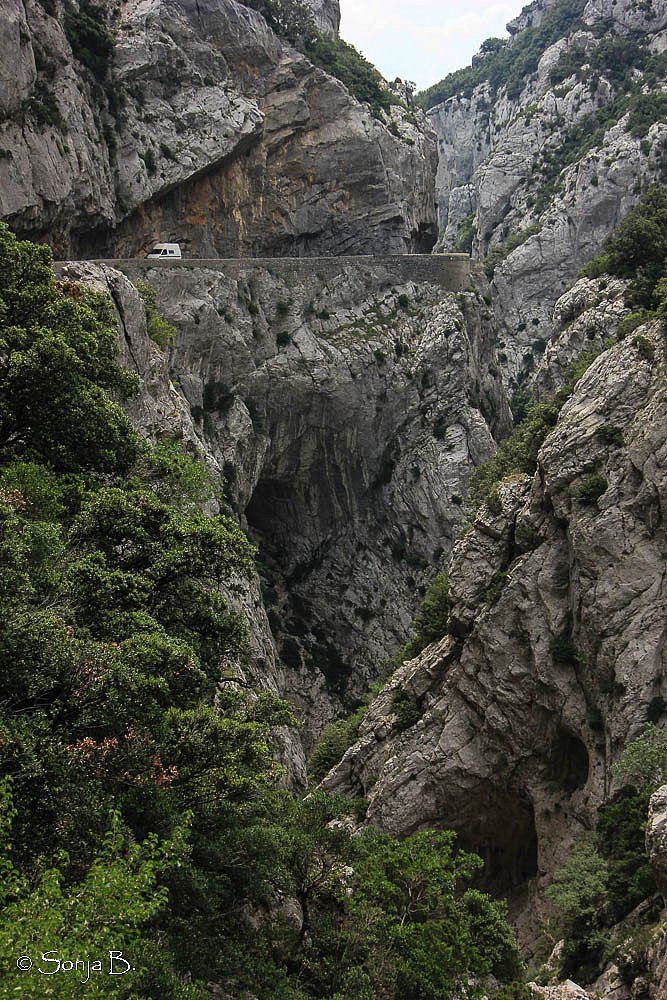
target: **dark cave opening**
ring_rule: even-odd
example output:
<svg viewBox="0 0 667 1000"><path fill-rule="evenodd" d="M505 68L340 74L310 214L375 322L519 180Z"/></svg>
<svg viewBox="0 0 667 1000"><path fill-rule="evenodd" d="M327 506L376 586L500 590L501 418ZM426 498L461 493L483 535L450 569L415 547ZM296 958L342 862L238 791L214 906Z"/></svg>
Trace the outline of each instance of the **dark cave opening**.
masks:
<svg viewBox="0 0 667 1000"><path fill-rule="evenodd" d="M555 783L567 793L571 794L585 785L588 779L590 762L588 752L581 738L562 728L559 728L552 746L549 756L549 770L547 776L548 780Z"/></svg>
<svg viewBox="0 0 667 1000"><path fill-rule="evenodd" d="M484 794L474 801L475 811L465 825L451 823L459 832L459 846L480 856L484 862L484 868L479 874L477 881L480 888L497 896L509 896L537 874L538 842L533 805L526 795L518 791L484 788Z"/></svg>

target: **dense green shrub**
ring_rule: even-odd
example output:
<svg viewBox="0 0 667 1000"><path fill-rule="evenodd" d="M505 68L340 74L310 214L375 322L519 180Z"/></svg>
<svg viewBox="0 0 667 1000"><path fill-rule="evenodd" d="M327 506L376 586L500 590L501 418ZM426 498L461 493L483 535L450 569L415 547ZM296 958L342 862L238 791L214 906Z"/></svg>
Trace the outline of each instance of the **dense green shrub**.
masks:
<svg viewBox="0 0 667 1000"><path fill-rule="evenodd" d="M624 436L623 429L618 426L605 424L598 429L597 433L601 440L607 445L622 446L624 442Z"/></svg>
<svg viewBox="0 0 667 1000"><path fill-rule="evenodd" d="M358 734L360 725L367 710L367 706L363 705L349 716L331 723L325 727L312 753L308 763L308 773L312 781L316 783L322 780L331 768L341 760L347 750L354 742Z"/></svg>
<svg viewBox="0 0 667 1000"><path fill-rule="evenodd" d="M645 831L650 790L626 786L599 808L596 832L579 838L547 893L558 913L556 933L565 939L561 973L589 981L599 973L604 958L613 955L611 928L631 913L637 905L655 893L655 880L645 849ZM620 955L627 955L627 947L622 943Z"/></svg>
<svg viewBox="0 0 667 1000"><path fill-rule="evenodd" d="M394 696L393 703L393 711L396 717L396 724L398 732L403 732L415 725L419 720L421 716L421 710L417 700L403 691L397 691Z"/></svg>
<svg viewBox="0 0 667 1000"><path fill-rule="evenodd" d="M619 760L613 767L614 773L643 789L653 790L667 780L667 729L659 728L652 723L647 725L642 734L628 743L625 747Z"/></svg>
<svg viewBox="0 0 667 1000"><path fill-rule="evenodd" d="M475 234L475 219L474 215L469 215L462 220L458 228L454 249L457 252L472 253L473 242Z"/></svg>
<svg viewBox="0 0 667 1000"><path fill-rule="evenodd" d="M138 1000L198 1000L209 992L197 985L215 983L225 992L298 1000L324 997L449 998L470 973L516 979L518 952L502 906L468 887L481 860L453 849L454 834L427 833L402 841L370 830L354 838L345 819L358 805L315 794L302 801L277 786L282 773L274 758L274 729L296 723L289 706L234 679L249 660L250 646L245 620L224 598L254 571L254 551L235 521L205 514L199 506L216 492L206 470L174 445L142 443L110 394L130 393L138 383L116 365L116 327L109 299L73 285L55 283L47 250L17 240L0 226L0 686L0 998L29 994L34 981L18 975L16 956L54 945L66 958L123 948L137 969L118 981L90 979L85 995ZM79 981L62 977L48 989L65 1000L81 996ZM301 903L302 926L287 918L275 902L293 896ZM299 639L289 636L295 664L301 657Z"/></svg>
<svg viewBox="0 0 667 1000"><path fill-rule="evenodd" d="M63 134L67 133L68 129L67 123L62 114L55 94L44 81L38 79L36 83L32 94L25 103L24 108L25 113L33 118L36 123L43 126L51 126L56 128Z"/></svg>
<svg viewBox="0 0 667 1000"><path fill-rule="evenodd" d="M0 336L4 361L0 383L0 684L0 773L14 777L12 866L21 871L22 890L0 915L0 936L9 925L30 928L30 936L46 930L37 903L43 897L43 871L63 867L57 853L67 849L71 866L48 876L53 934L72 911L71 898L86 913L78 887L86 871L113 888L122 874L147 927L138 958L151 980L137 995L163 1000L200 994L169 982L168 938L175 964L192 971L191 953L204 953L198 942L218 921L222 897L241 900L242 867L221 878L219 859L227 855L225 837L242 840L243 805L274 782L275 767L268 741L271 724L292 718L284 707L262 695L251 701L235 692L219 690L221 662L247 655L245 622L227 607L221 591L226 581L250 573L253 552L237 525L224 518L206 517L197 505L209 492L206 472L166 443L151 452L108 393L129 394L138 382L116 365L116 326L109 300L67 283L55 283L47 250L17 240L0 226ZM151 832L172 840L191 808L195 813L190 850L178 869L156 868L155 892L145 879L146 897L128 867L94 861L112 809L131 843L144 840ZM181 923L204 884L209 886L213 923L200 926L193 920L188 940L181 933ZM124 910L128 941L141 921ZM168 882L172 889L169 910L161 911ZM99 893L92 908L105 912ZM90 924L91 943L101 941Z"/></svg>
<svg viewBox="0 0 667 1000"><path fill-rule="evenodd" d="M273 30L301 50L313 63L341 81L355 98L363 103L368 103L374 116L379 118L381 111L388 111L392 104L399 103L387 88L383 78L371 63L356 49L342 39L320 33L315 26L310 8L300 0L244 0L245 5L259 11L266 19Z"/></svg>
<svg viewBox="0 0 667 1000"><path fill-rule="evenodd" d="M502 479L517 473L532 474L537 466L537 455L548 433L556 424L560 410L579 380L598 355L595 350L583 353L580 358L570 366L565 376L564 385L552 399L538 402L528 406L526 415L508 438L503 441L494 455L474 471L470 481L467 505L471 511L477 511L482 504L488 504L493 498L495 488Z"/></svg>
<svg viewBox="0 0 667 1000"><path fill-rule="evenodd" d="M573 74L580 80L584 79L583 65L587 63L590 68L587 72L589 79L591 71L602 75L616 85L624 84L628 77L629 71L635 69L642 70L647 64L650 54L647 48L641 46L636 39L610 35L602 38L591 52L587 53L585 49L579 46L564 50L550 74L550 83L557 85Z"/></svg>
<svg viewBox="0 0 667 1000"><path fill-rule="evenodd" d="M427 590L411 623L412 638L399 650L394 659L395 665L417 656L427 645L442 638L446 635L449 610L449 579L445 571L439 573Z"/></svg>
<svg viewBox="0 0 667 1000"><path fill-rule="evenodd" d="M363 103L368 103L374 116L379 117L381 111L388 112L392 104L400 103L387 88L381 76L372 64L367 60L352 46L341 39L337 39L327 35L318 35L305 46L305 53L311 61L341 81L355 98Z"/></svg>
<svg viewBox="0 0 667 1000"><path fill-rule="evenodd" d="M597 840L600 852L607 864L607 898L612 911L609 918L612 923L621 920L641 902L656 891L655 878L646 853L645 832L650 794L648 789L637 791L627 785L598 810Z"/></svg>
<svg viewBox="0 0 667 1000"><path fill-rule="evenodd" d="M609 485L606 477L598 473L593 473L575 485L570 488L570 495L585 505L594 505L597 501L607 490Z"/></svg>
<svg viewBox="0 0 667 1000"><path fill-rule="evenodd" d="M453 995L469 969L478 975L494 974L503 982L518 978L522 969L513 937L507 926L505 908L468 885L481 864L476 857L454 849L454 834L426 830L399 841L371 827L358 837L349 838L346 845L350 872L347 883L339 883L332 893L336 905L320 908L316 918L308 922L313 937L310 956L302 974L312 997L334 996L343 1000L383 997L399 1000L445 1000ZM307 829L294 845L300 857L312 858ZM307 900L309 915L314 910L312 898Z"/></svg>
<svg viewBox="0 0 667 1000"><path fill-rule="evenodd" d="M661 303L660 282L663 277L667 260L667 188L654 184L603 244L602 253L593 259L582 272L583 275L594 277L607 273L630 279L631 283L625 298L628 304L650 310L658 307Z"/></svg>
<svg viewBox="0 0 667 1000"><path fill-rule="evenodd" d="M0 891L0 947L2 975L0 983L0 1000L13 1000L17 995L29 996L41 967L45 975L56 974L48 993L64 1000L79 1000L84 982L86 998L126 998L130 989L124 973L128 957L139 973L131 976L134 988L148 993L157 974L161 980L162 995L178 1000L203 1000L208 994L173 974L171 954L157 949L143 929L165 907L169 898L165 886L160 884L166 873L182 863L187 853L186 827L176 830L170 840L161 844L151 836L142 845L126 843L120 814L111 812L110 827L87 870L74 881L68 878L66 855L51 863L31 887L13 865L11 854L11 823L15 816L11 795L11 781L0 782L0 870L4 874ZM90 969L83 965L73 973L54 973L56 956L62 961L78 959L92 963ZM32 971L20 971L15 960L24 954L35 963ZM110 975L110 951L116 952L115 975ZM103 960L101 970L94 970L94 959ZM39 957L44 952L49 956L46 962Z"/></svg>
<svg viewBox="0 0 667 1000"><path fill-rule="evenodd" d="M646 136L651 126L657 122L664 121L667 116L667 94L661 93L640 93L633 99L628 123L631 134L640 138Z"/></svg>
<svg viewBox="0 0 667 1000"><path fill-rule="evenodd" d="M560 407L556 402L541 402L531 405L525 418L508 438L502 442L498 450L489 460L478 467L471 478L467 502L471 509L477 509L490 498L494 487L503 479L512 474L521 473L531 474L535 471L538 452L548 433L556 424Z"/></svg>
<svg viewBox="0 0 667 1000"><path fill-rule="evenodd" d="M137 377L120 369L116 362L118 351L115 322L109 299L69 284L57 286L50 265L48 248L17 242L5 225L0 224L0 258L3 264L0 279L0 350L5 361L0 369L0 459L13 457L38 458L59 471L76 471L87 466L106 471L126 470L136 459L140 445L126 416L108 393L127 397L137 390Z"/></svg>
<svg viewBox="0 0 667 1000"><path fill-rule="evenodd" d="M565 666L576 666L579 661L579 653L568 631L556 636L552 636L549 642L549 650L554 663Z"/></svg>
<svg viewBox="0 0 667 1000"><path fill-rule="evenodd" d="M587 982L597 974L608 937L603 928L602 911L606 897L608 873L606 862L598 850L595 837L591 835L582 835L575 843L564 865L556 874L546 893L558 913L557 933L565 939L562 974L569 975L581 970Z"/></svg>
<svg viewBox="0 0 667 1000"><path fill-rule="evenodd" d="M279 35L285 38L292 44L296 45L305 41L316 33L316 29L310 8L300 0L242 0L245 6L252 8L262 14L271 28Z"/></svg>

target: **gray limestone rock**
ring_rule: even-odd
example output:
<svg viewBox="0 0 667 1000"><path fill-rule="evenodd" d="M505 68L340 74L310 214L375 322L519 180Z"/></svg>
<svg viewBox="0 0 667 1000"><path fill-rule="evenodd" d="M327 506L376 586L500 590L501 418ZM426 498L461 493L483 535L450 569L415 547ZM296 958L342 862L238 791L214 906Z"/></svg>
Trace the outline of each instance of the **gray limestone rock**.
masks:
<svg viewBox="0 0 667 1000"><path fill-rule="evenodd" d="M563 53L592 52L615 33L621 38L632 32L648 53L663 49L667 4L662 0L646 6L629 0L590 0L579 23L544 52L535 72L526 76L521 94L508 97L505 86L493 93L488 83L479 84L472 92L454 96L428 113L438 137L439 161L436 185L441 231L439 247L452 248L472 238L473 253L480 257L501 253L494 270L492 289L499 333L503 343L505 377L509 381L534 369L538 353L553 334L552 309L584 264L599 251L601 243L637 201L649 183L661 180L661 157L667 138L667 127L661 120L643 128L628 117L614 78L614 65L596 72L583 70L555 84L551 77ZM514 35L531 25L538 25L552 3L537 0L509 27ZM646 82L645 93L665 90L665 81Z"/></svg>
<svg viewBox="0 0 667 1000"><path fill-rule="evenodd" d="M305 0L312 9L315 22L320 30L338 37L341 17L339 0Z"/></svg>
<svg viewBox="0 0 667 1000"><path fill-rule="evenodd" d="M260 547L262 589L247 597L256 672L294 703L305 719L304 743L308 747L328 721L356 704L406 638L420 593L442 567L462 522L462 501L470 471L494 450L493 436L509 429L509 411L494 362L490 312L477 291L449 295L430 282L398 284L389 257L383 265L367 259L319 274L316 267L272 270L269 263L227 275L224 268L145 267L140 276L156 289L159 309L180 331L168 357L147 340L142 304L128 279L107 265L66 265L63 276L108 289L117 307L123 360L141 372L145 386L129 411L137 424L152 439L168 435L202 451L213 471L222 477L227 500Z"/></svg>
<svg viewBox="0 0 667 1000"><path fill-rule="evenodd" d="M129 256L160 240L179 241L192 256L301 255L430 250L436 237L434 196L435 140L421 112L395 107L379 121L344 88L270 31L263 16L234 0L129 0L117 9L100 8L99 35L113 41L108 69L77 43L72 12L55 5L53 17L35 0L24 5L12 2L0 36L3 59L0 75L0 215L22 236L49 240L60 257ZM313 0L316 17L326 30L337 31L338 6L335 0Z"/></svg>
<svg viewBox="0 0 667 1000"><path fill-rule="evenodd" d="M648 820L646 830L646 847L650 862L655 874L658 887L663 894L667 893L667 785L663 785L651 795Z"/></svg>
<svg viewBox="0 0 667 1000"><path fill-rule="evenodd" d="M18 112L24 101L28 99L34 86L36 75L35 59L31 44L24 4L19 0L8 0L3 6L2 18L0 22L0 51L4 55L0 64L0 116L7 117Z"/></svg>
<svg viewBox="0 0 667 1000"><path fill-rule="evenodd" d="M476 849L487 861L491 885L509 894L521 936L530 948L536 915L544 913L542 893L578 831L592 827L598 806L616 785L610 766L650 715L664 685L667 541L661 515L667 495L667 450L664 383L660 367L662 332L656 325L640 332L656 346L653 360L630 339L602 353L579 383L541 449L536 476L506 481L499 489L499 507L481 511L471 531L456 545L450 565L451 609L447 635L397 672L371 706L357 742L325 780L324 787L369 797L368 820L401 834L434 825L456 828L464 846ZM416 701L420 721L402 731L394 709L398 698ZM620 438L605 431L622 427Z"/></svg>

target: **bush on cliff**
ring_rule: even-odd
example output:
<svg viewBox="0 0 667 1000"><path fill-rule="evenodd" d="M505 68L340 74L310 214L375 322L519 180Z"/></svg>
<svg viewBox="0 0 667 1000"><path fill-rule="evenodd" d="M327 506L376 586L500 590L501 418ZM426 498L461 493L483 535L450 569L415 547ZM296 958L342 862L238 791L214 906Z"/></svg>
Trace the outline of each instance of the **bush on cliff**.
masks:
<svg viewBox="0 0 667 1000"><path fill-rule="evenodd" d="M667 264L667 188L660 185L653 185L603 244L602 253L593 259L581 273L586 276L595 277L607 273L630 279L630 286L625 295L626 304L650 310L660 307L664 297L662 282Z"/></svg>
<svg viewBox="0 0 667 1000"><path fill-rule="evenodd" d="M615 936L612 929L627 917L631 920L633 929L637 929L636 919L630 916L636 907L656 892L654 875L645 848L645 832L649 795L646 789L638 791L627 785L599 808L596 833L580 837L575 843L564 865L556 875L547 895L556 909L555 939L564 938L561 973L589 983L600 973L604 964L610 960L622 965L627 959L626 933ZM638 918L640 922L655 919L649 908Z"/></svg>
<svg viewBox="0 0 667 1000"><path fill-rule="evenodd" d="M443 638L447 631L447 623L449 611L449 579L447 573L442 571L435 579L428 588L424 597L420 604L411 624L413 636L401 649L398 658L399 662L403 662L416 656L431 643Z"/></svg>

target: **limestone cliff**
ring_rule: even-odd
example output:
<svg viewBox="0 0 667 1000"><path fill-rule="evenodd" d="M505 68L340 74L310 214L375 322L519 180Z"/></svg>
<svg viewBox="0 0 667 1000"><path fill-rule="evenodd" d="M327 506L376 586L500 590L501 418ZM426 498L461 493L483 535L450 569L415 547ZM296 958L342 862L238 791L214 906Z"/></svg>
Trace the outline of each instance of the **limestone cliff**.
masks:
<svg viewBox="0 0 667 1000"><path fill-rule="evenodd" d="M337 37L339 32L341 15L339 0L307 0L308 5L311 7L314 19L316 24L321 31L331 34Z"/></svg>
<svg viewBox="0 0 667 1000"><path fill-rule="evenodd" d="M404 277L396 260L339 255L429 250L433 239L434 144L419 112L397 104L376 118L342 86L273 33L259 13L234 0L124 0L115 21L96 21L96 50L87 49L59 0L8 0L0 44L12 54L0 69L0 212L24 235L46 237L64 253L132 255L157 237L178 239L192 255L263 258L202 267L126 266L127 275L149 281L179 336L164 353L148 340L143 305L127 276L104 264L64 264L66 277L108 289L116 307L123 360L143 377L142 395L130 405L133 420L151 438L170 436L201 452L223 485L224 502L259 546L258 572L249 587L229 596L249 616L252 644L250 663L224 664L226 673L289 697L305 719L302 734L282 733L280 751L293 785L304 784L305 756L326 723L355 707L407 637L419 596L451 556L450 615L445 636L395 673L372 704L357 740L325 780L325 787L368 799L368 821L402 834L431 825L456 828L463 844L486 857L488 887L509 897L528 952L534 949L536 920L547 914L544 892L578 832L594 827L598 807L616 787L612 768L627 740L665 713L666 415L664 332L656 321L609 347L627 316L625 279L572 279L650 180L665 175L664 58L667 0L569 1L570 19L540 51L534 69L466 83L429 114L440 138L439 194L444 247L467 241L493 272L491 284L446 293L430 271L420 281ZM541 447L536 475L510 478L465 533L465 499L471 473L510 429L507 384L527 374L538 397L558 391L572 362L592 348L600 352ZM564 0L537 0L513 24L508 52L520 52L527 32L547 31ZM319 25L336 34L337 3L312 0ZM656 857L665 832L656 799L652 830ZM496 56L492 45L473 70L479 76ZM664 940L651 961L664 980Z"/></svg>
<svg viewBox="0 0 667 1000"><path fill-rule="evenodd" d="M125 354L144 376L144 389L131 414L149 436L172 435L205 452L214 470L225 477L227 499L259 545L265 602L250 618L257 625L256 674L265 671L304 714L306 746L343 707L354 706L406 638L417 596L447 558L462 519L462 499L471 470L493 452L493 437L509 429L509 412L495 363L490 311L476 291L449 295L431 282L396 284L396 268L361 259L329 274L250 266L233 277L222 269L152 267L140 273L156 290L160 309L180 333L167 358L144 340L128 354L144 315L137 294L126 278L107 266L67 265L64 272L71 280L104 280L117 307Z"/></svg>
<svg viewBox="0 0 667 1000"><path fill-rule="evenodd" d="M421 113L396 105L376 117L336 81L275 35L261 15L234 0L126 0L117 8L51 0L6 0L0 40L4 66L0 72L0 215L22 236L46 239L65 257L129 256L159 239L179 240L193 256L276 255L353 252L404 252L432 247L435 238L434 139ZM337 30L337 3L314 3L315 17L328 31Z"/></svg>
<svg viewBox="0 0 667 1000"><path fill-rule="evenodd" d="M667 147L664 56L667 4L662 0L640 5L632 0L577 2L537 0L510 27L512 39L497 50L489 46L466 77L452 77L442 93L453 93L428 113L440 141L437 185L442 247L468 246L493 269L493 295L506 379L535 368L541 348L553 331L552 314L554 303L651 181L664 179L664 154Z"/></svg>
<svg viewBox="0 0 667 1000"><path fill-rule="evenodd" d="M542 892L578 832L595 827L596 808L615 788L611 767L628 739L664 713L667 540L664 525L667 479L666 394L664 376L664 335L658 323L602 353L582 378L541 450L534 478L518 477L502 484L494 511L484 507L471 529L457 544L450 567L451 605L447 635L397 672L373 704L361 728L360 738L325 780L325 787L369 797L368 820L402 833L432 824L458 829L464 843L486 856L493 888L509 892L525 941L534 947L534 917L545 912Z"/></svg>

